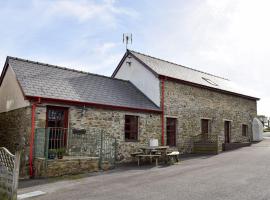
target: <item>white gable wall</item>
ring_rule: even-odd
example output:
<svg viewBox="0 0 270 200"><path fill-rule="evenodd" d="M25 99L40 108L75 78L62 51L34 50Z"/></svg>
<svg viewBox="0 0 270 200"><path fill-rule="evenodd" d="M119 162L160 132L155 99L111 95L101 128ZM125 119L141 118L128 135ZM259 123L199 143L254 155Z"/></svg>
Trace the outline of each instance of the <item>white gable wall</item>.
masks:
<svg viewBox="0 0 270 200"><path fill-rule="evenodd" d="M127 57L118 71L115 76L115 78L126 80L128 80L132 83L139 89L150 99L158 106L160 106L160 87L159 82L160 84L158 77L157 77L134 58L129 58ZM131 65L127 64L127 62L131 62Z"/></svg>
<svg viewBox="0 0 270 200"><path fill-rule="evenodd" d="M4 77L2 84L0 88L0 113L9 111L24 107L29 106L29 101L25 100L22 92L18 83L16 79L16 76L14 72L11 67L8 67L8 68Z"/></svg>

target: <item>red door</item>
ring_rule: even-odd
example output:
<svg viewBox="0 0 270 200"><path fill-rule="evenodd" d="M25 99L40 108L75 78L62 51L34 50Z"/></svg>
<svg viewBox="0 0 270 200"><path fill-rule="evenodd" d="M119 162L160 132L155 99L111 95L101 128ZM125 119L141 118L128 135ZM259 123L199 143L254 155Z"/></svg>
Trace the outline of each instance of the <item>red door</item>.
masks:
<svg viewBox="0 0 270 200"><path fill-rule="evenodd" d="M167 145L170 146L176 146L176 119L174 118L167 118L166 122L167 124L166 123L167 137Z"/></svg>
<svg viewBox="0 0 270 200"><path fill-rule="evenodd" d="M49 149L57 149L65 147L66 143L67 134L68 120L68 108L58 107L54 107L48 106L47 109L47 121L46 125L48 129L49 127Z"/></svg>

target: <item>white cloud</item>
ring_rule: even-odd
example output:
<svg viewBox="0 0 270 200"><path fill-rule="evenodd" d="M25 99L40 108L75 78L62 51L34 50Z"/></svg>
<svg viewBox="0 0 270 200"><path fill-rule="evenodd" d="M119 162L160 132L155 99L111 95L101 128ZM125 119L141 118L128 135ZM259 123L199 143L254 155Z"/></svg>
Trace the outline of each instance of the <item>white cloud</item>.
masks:
<svg viewBox="0 0 270 200"><path fill-rule="evenodd" d="M156 55L178 63L218 75L223 76L252 91L256 91L253 95L263 98L258 104L258 113L270 115L270 104L265 99L270 99L270 94L267 94L265 86L270 85L269 73L270 75L270 62L268 58L270 50L270 26L268 26L270 17L270 2L266 0L261 0L257 1L251 0L208 0L204 1L189 1L181 11L174 10L168 5L161 14L158 26L146 28L145 32L147 44L151 51ZM175 2L174 8L180 8L182 3ZM157 43L158 45L152 46Z"/></svg>
<svg viewBox="0 0 270 200"><path fill-rule="evenodd" d="M270 96L267 92L267 87L270 83L269 75L270 29L269 23L270 15L270 2L266 0L211 0L199 1L195 0L185 1L164 1L150 0L143 3L131 2L125 5L120 1L107 0L103 1L81 0L42 0L32 0L28 4L19 2L15 3L6 3L0 9L0 23L4 24L0 33L0 40L1 46L0 55L3 62L6 54L42 61L50 63L75 67L79 69L109 75L113 71L124 52L121 44L121 33L126 32L132 32L134 36L132 47L136 50L208 72L228 78L249 90L255 90L262 99L258 104L258 113L270 115Z"/></svg>
<svg viewBox="0 0 270 200"><path fill-rule="evenodd" d="M121 15L125 15L129 17L137 17L138 13L133 10L123 7L117 6L115 5L115 1L102 1L99 3L93 1L79 0L76 1L72 0L59 0L61 1L46 2L47 6L47 15L51 17L56 16L54 15L66 17L69 16L73 17L82 23L91 20L100 20L115 25L117 19L116 16ZM41 2L39 1L37 2L38 6Z"/></svg>

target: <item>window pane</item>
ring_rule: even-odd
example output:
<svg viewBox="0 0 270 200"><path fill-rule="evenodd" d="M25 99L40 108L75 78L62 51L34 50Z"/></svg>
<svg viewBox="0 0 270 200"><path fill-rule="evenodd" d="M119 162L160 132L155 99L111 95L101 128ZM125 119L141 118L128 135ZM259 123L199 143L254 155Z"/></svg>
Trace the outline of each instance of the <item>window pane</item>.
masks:
<svg viewBox="0 0 270 200"><path fill-rule="evenodd" d="M138 138L138 117L136 116L126 115L125 118L125 140L137 140Z"/></svg>
<svg viewBox="0 0 270 200"><path fill-rule="evenodd" d="M247 136L248 128L248 126L244 124L242 124L242 136Z"/></svg>

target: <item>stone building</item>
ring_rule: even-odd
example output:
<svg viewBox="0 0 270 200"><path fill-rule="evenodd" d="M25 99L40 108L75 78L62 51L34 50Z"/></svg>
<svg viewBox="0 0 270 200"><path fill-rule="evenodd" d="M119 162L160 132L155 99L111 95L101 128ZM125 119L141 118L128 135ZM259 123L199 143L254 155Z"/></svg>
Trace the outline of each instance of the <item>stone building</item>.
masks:
<svg viewBox="0 0 270 200"><path fill-rule="evenodd" d="M35 139L40 129L56 128L78 130L80 134L87 134L83 130L90 130L96 128L103 130L117 140L117 153L116 157L118 162L125 162L130 160L130 153L135 150L141 145L147 145L150 139L154 138L159 140L160 145L168 145L173 148L177 148L181 153L191 153L193 148L192 137L199 134L220 136L219 144L237 142L239 138L251 136L251 121L256 115L256 104L257 98L235 89L229 80L216 76L159 59L136 52L128 50L111 77L102 76L47 64L11 57L7 57L0 79L0 146L5 146L13 152L17 143L22 150L21 177L33 176L35 157L35 147L42 144L42 137ZM66 136L62 137L65 146L67 142ZM53 133L49 133L49 139L54 138ZM48 149L53 144L48 143Z"/></svg>
<svg viewBox="0 0 270 200"><path fill-rule="evenodd" d="M138 88L161 109L161 124L162 128L161 139L162 144L174 146L182 153L191 153L193 148L192 137L199 134L214 135L218 135L219 149L221 152L223 143L240 142L247 140L252 137L251 121L257 114L257 98L244 91L227 79L160 59L133 51L128 50L111 77L127 80L134 84Z"/></svg>

